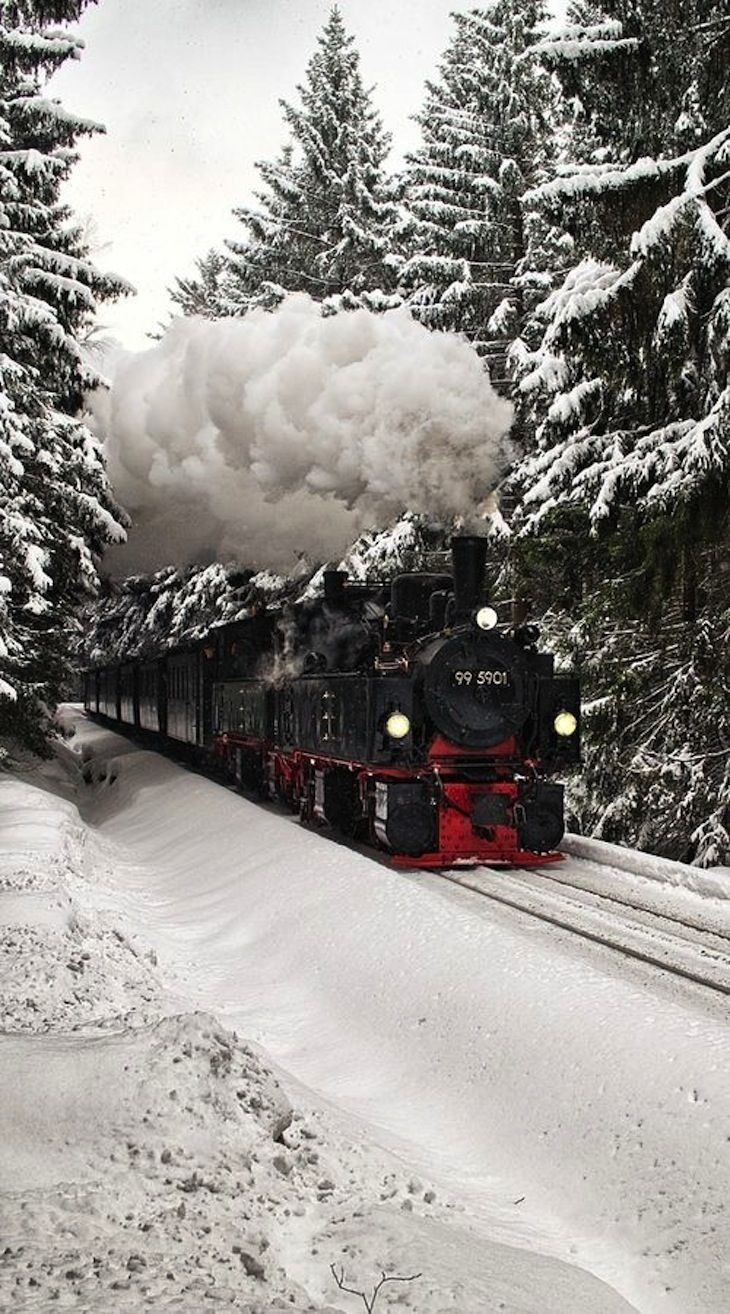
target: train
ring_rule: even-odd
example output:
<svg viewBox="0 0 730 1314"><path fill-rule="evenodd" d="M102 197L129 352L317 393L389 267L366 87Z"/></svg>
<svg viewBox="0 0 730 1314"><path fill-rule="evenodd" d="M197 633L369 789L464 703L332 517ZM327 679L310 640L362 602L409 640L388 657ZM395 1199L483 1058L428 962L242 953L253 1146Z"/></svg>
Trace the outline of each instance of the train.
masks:
<svg viewBox="0 0 730 1314"><path fill-rule="evenodd" d="M580 762L580 689L576 675L555 672L554 655L540 650L538 626L503 622L485 584L487 541L467 534L452 537L450 572L402 572L389 583L354 581L342 570L323 570L318 593L283 605L254 604L241 619L214 627L198 640L171 650L90 668L84 674L84 703L88 715L216 771L251 796L282 802L307 825L325 827L349 840L372 846L397 865L438 869L471 864L527 866L559 860L558 846L564 831L564 789L554 777Z"/></svg>

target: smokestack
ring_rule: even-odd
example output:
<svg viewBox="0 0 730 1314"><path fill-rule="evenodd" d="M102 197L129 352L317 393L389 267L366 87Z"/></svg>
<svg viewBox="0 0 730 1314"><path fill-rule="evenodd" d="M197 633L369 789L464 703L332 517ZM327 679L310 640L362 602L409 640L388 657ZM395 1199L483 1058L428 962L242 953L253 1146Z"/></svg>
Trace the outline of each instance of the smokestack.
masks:
<svg viewBox="0 0 730 1314"><path fill-rule="evenodd" d="M472 536L458 536L451 539L452 565L454 585L455 617L457 622L465 620L472 616L484 601L485 589L484 579L487 549L487 538Z"/></svg>
<svg viewBox="0 0 730 1314"><path fill-rule="evenodd" d="M345 601L345 588L348 578L347 572L336 570L325 570L323 575L324 595L327 602L333 605L342 605Z"/></svg>

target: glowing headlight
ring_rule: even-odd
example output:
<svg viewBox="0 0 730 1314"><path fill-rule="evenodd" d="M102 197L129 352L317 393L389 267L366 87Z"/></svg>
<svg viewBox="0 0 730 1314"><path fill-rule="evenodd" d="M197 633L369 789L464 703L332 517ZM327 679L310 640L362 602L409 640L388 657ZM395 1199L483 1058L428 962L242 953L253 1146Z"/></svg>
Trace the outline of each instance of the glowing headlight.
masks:
<svg viewBox="0 0 730 1314"><path fill-rule="evenodd" d="M574 714L568 711L563 710L557 714L554 720L554 728L557 734L562 737L568 737L575 733L577 726L577 720Z"/></svg>
<svg viewBox="0 0 730 1314"><path fill-rule="evenodd" d="M483 630L490 630L496 626L498 622L498 616L496 610L490 606L484 606L477 611L475 616L476 624Z"/></svg>
<svg viewBox="0 0 730 1314"><path fill-rule="evenodd" d="M385 723L385 730L390 737L396 739L402 739L409 733L411 726L408 716L398 710L389 715Z"/></svg>

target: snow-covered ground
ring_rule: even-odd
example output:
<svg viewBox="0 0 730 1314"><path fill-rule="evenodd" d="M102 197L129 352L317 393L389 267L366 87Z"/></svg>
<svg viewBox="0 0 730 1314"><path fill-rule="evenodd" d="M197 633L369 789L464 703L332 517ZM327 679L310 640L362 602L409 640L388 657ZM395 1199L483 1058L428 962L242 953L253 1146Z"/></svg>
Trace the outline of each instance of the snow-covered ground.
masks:
<svg viewBox="0 0 730 1314"><path fill-rule="evenodd" d="M730 1163L730 1080L726 1056L728 1009L721 997L451 886L432 874L404 874L299 827L294 821L131 744L68 709L69 739L58 760L0 783L0 967L4 1014L0 1071L0 1309L117 1311L165 1308L196 1314L218 1301L241 1310L363 1308L362 1300L337 1291L328 1266L344 1266L349 1285L370 1293L381 1272L419 1278L383 1288L376 1310L393 1303L425 1314L507 1312L511 1314L721 1314L730 1304L726 1202ZM701 906L725 891L704 886L681 894Z"/></svg>

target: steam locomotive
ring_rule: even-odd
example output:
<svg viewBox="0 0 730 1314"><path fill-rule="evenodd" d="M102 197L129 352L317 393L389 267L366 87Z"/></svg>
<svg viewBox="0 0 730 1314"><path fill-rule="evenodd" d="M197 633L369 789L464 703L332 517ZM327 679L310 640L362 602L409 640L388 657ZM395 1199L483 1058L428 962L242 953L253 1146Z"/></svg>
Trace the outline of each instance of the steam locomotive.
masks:
<svg viewBox="0 0 730 1314"><path fill-rule="evenodd" d="M389 584L354 583L342 571L324 571L321 595L275 610L260 606L244 619L212 629L202 641L151 659L126 661L86 672L85 705L88 713L217 766L246 793L283 800L306 824L323 825L386 851L396 864L435 868L467 863L529 865L553 860L564 829L563 787L549 777L579 761L579 690L576 678L555 674L552 655L538 651L536 626L504 627L485 592L486 540L463 535L452 540L452 574L402 573Z"/></svg>

